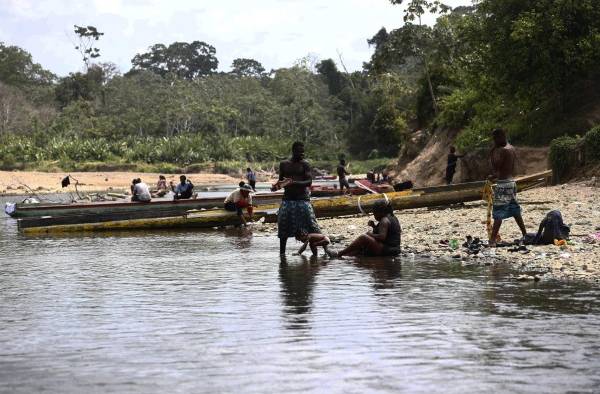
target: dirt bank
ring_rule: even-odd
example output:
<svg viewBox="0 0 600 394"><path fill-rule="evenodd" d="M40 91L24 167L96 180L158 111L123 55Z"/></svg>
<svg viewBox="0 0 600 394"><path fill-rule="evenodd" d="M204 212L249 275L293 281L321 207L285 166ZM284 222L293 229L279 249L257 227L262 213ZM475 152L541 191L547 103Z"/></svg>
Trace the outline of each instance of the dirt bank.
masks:
<svg viewBox="0 0 600 394"><path fill-rule="evenodd" d="M440 241L456 239L461 245L467 235L487 239L485 226L486 206L481 203L469 203L462 207L438 210L426 209L416 209L397 212L403 227L403 258L410 258L414 255L452 260L464 266L482 264L489 265L504 261L511 263L518 270L531 276L536 275L543 280L552 278L600 281L600 241L590 244L585 242L587 235L600 232L600 188L588 186L581 183L529 190L519 195L528 232L537 232L539 224L547 212L554 209L560 210L566 224L571 225L571 239L574 244L561 248L553 245L543 246L527 246L528 251L510 252L508 248L484 249L479 255L470 255L461 247L455 250L446 245L440 244ZM368 217L348 217L318 220L323 230L335 241L334 249L339 249L367 230ZM501 229L502 240L511 241L520 237L520 231L512 218L504 223ZM275 226L262 226L262 231L275 232ZM290 249L301 246L295 242L290 242Z"/></svg>
<svg viewBox="0 0 600 394"><path fill-rule="evenodd" d="M144 181L150 185L155 183L158 179L158 173L120 172L53 172L53 173L30 171L0 171L0 194L24 193L28 188L40 192L46 192L65 191L61 187L60 182L66 175L70 175L79 181L80 186L79 189L83 191L99 191L106 190L110 188L117 189L128 189L132 179L139 177ZM199 185L203 184L238 183L239 179L220 174L201 174L187 174L194 184ZM167 180L172 180L178 183L179 175L168 174L166 176Z"/></svg>
<svg viewBox="0 0 600 394"><path fill-rule="evenodd" d="M404 160L402 156L399 160L399 165L395 172L397 180L412 180L417 187L445 184L445 172L449 148L453 143L456 133L449 131L440 131L429 138L417 155L409 161ZM483 149L471 152L456 152L460 154L466 154L466 156L459 160L454 178L455 183L481 180L486 178L491 172L488 160L488 150ZM521 175L541 172L548 169L548 157L549 147L528 147L516 146L517 156L517 173ZM419 135L418 140L423 141L423 137Z"/></svg>

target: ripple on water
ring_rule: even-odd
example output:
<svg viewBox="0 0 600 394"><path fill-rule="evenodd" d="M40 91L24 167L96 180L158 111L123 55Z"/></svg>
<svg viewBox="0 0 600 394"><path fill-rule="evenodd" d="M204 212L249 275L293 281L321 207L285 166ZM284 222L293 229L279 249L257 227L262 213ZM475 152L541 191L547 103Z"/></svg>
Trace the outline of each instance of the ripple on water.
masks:
<svg viewBox="0 0 600 394"><path fill-rule="evenodd" d="M376 259L345 261L289 257L283 265L277 254L277 238L255 237L248 231L206 232L173 231L28 238L17 235L14 221L1 221L0 230L0 392L62 391L193 392L366 392L370 391L451 392L512 391L535 392L594 391L600 384L600 345L596 337L600 328L598 288L559 282L525 284L509 281L506 267L461 267L457 264L427 260L403 263Z"/></svg>

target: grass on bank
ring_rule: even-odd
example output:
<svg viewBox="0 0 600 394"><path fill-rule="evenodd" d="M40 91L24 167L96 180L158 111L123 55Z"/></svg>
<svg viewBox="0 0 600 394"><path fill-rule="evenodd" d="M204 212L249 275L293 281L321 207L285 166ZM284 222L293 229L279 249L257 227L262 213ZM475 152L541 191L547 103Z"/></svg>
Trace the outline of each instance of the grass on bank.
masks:
<svg viewBox="0 0 600 394"><path fill-rule="evenodd" d="M229 175L235 177L239 177L243 175L247 167L251 167L255 171L262 171L275 172L278 167L279 161L272 161L250 162L242 160L225 160L211 162L195 163L185 166L180 166L170 163L141 163L86 161L79 162L71 161L41 161L33 163L14 163L9 167L1 168L5 170L38 171L51 172L131 172L175 174L186 173L212 173ZM348 159L349 171L353 174L363 174L373 169L380 170L394 162L395 158L376 158L378 159L359 160L355 161ZM308 160L314 168L334 174L338 163L334 160Z"/></svg>

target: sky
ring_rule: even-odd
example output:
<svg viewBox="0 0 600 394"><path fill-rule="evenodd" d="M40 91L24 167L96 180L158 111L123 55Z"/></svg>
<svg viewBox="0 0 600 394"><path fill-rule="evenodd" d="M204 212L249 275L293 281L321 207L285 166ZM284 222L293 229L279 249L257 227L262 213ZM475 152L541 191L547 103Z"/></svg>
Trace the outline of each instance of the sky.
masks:
<svg viewBox="0 0 600 394"><path fill-rule="evenodd" d="M338 63L340 52L348 71L360 70L364 61L369 61L372 51L366 41L382 27L392 30L403 25L403 7L393 5L387 0L114 0L0 0L0 41L23 48L32 54L34 61L61 76L82 69L82 60L74 48L76 41L72 25L92 25L105 34L98 43L101 55L98 61L115 63L122 72L129 71L134 54L145 52L152 45L158 43L169 44L176 41L203 41L215 47L220 71L229 71L233 59L243 57L260 61L267 70L291 66L297 60L309 54L320 59L332 58ZM472 0L445 0L446 5L454 6L470 4ZM434 18L428 17L425 22L432 23Z"/></svg>

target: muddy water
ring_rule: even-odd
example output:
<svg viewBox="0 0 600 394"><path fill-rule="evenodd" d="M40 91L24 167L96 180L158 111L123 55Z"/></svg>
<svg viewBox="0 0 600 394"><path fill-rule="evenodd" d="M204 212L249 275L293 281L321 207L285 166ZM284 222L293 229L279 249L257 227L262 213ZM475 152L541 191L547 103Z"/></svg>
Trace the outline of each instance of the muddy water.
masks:
<svg viewBox="0 0 600 394"><path fill-rule="evenodd" d="M597 392L600 385L600 289L572 283L519 283L510 279L506 267L465 267L451 263L405 259L400 262L382 260L332 261L291 256L282 262L277 254L277 238L253 234L249 231L121 233L95 235L29 238L18 235L12 219L0 218L0 392L27 393L44 391L73 393L88 392L261 392L485 392Z"/></svg>

